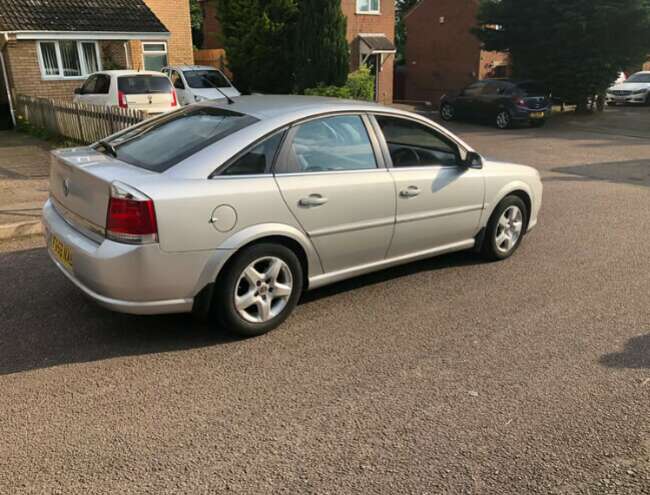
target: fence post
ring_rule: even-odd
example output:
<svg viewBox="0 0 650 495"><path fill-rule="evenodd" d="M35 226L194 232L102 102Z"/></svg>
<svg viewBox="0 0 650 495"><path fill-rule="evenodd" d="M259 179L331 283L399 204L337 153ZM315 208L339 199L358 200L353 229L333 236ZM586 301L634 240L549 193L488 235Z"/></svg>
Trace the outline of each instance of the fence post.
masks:
<svg viewBox="0 0 650 495"><path fill-rule="evenodd" d="M75 112L77 115L77 119L79 132L80 140L85 143L84 133L83 128L81 116L81 110L80 105L75 103L74 106Z"/></svg>

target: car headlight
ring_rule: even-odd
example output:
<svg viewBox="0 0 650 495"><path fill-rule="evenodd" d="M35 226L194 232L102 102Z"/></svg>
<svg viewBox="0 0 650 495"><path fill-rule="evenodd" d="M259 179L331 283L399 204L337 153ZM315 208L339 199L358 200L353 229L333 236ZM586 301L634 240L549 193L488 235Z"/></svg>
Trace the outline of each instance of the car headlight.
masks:
<svg viewBox="0 0 650 495"><path fill-rule="evenodd" d="M194 98L195 102L199 102L207 100L208 98L199 95L195 95Z"/></svg>
<svg viewBox="0 0 650 495"><path fill-rule="evenodd" d="M637 95L638 94L644 94L648 92L649 88L643 88L645 89L638 90L633 93L633 94Z"/></svg>

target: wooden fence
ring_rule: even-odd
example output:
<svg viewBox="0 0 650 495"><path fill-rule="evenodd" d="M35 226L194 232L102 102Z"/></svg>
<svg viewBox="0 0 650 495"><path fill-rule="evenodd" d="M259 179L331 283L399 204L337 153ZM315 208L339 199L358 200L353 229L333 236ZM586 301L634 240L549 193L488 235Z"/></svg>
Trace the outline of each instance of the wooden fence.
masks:
<svg viewBox="0 0 650 495"><path fill-rule="evenodd" d="M226 53L224 49L201 49L199 50L194 50L194 63L198 65L205 65L214 67L223 71L230 79L232 75L227 67Z"/></svg>
<svg viewBox="0 0 650 495"><path fill-rule="evenodd" d="M51 134L85 144L89 144L105 138L114 133L145 120L147 114L138 110L114 107L79 104L64 100L56 100L19 95L16 99L16 111L19 121L25 122L36 128L42 129Z"/></svg>

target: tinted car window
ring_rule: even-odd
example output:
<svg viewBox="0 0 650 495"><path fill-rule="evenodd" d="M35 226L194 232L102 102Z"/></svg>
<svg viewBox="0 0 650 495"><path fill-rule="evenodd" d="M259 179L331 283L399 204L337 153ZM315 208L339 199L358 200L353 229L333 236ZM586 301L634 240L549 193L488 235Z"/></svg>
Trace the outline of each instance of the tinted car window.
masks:
<svg viewBox="0 0 650 495"><path fill-rule="evenodd" d="M269 172L285 131L275 134L267 138L239 158L222 172L222 175L244 175L263 174Z"/></svg>
<svg viewBox="0 0 650 495"><path fill-rule="evenodd" d="M463 90L462 95L465 96L477 96L481 94L484 87L486 83L482 82L478 82L469 86Z"/></svg>
<svg viewBox="0 0 650 495"><path fill-rule="evenodd" d="M97 94L108 94L110 89L110 84L111 80L109 76L101 74L97 76L94 92Z"/></svg>
<svg viewBox="0 0 650 495"><path fill-rule="evenodd" d="M360 116L351 115L324 118L308 122L298 126L291 145L290 156L291 170L297 172L314 172L373 169L377 167L375 156L365 125Z"/></svg>
<svg viewBox="0 0 650 495"><path fill-rule="evenodd" d="M118 159L130 164L155 172L163 172L191 155L231 134L258 121L254 117L223 109L202 107L198 108L188 108L155 119L119 135L109 142L114 148Z"/></svg>
<svg viewBox="0 0 650 495"><path fill-rule="evenodd" d="M166 77L161 76L141 75L136 75L134 76L122 76L118 78L118 90L125 94L141 94L164 93L172 93L171 81Z"/></svg>
<svg viewBox="0 0 650 495"><path fill-rule="evenodd" d="M230 85L223 75L219 71L213 70L189 70L184 72L184 74L188 84L191 88L200 89L213 88L214 86L222 88L223 87L230 87Z"/></svg>
<svg viewBox="0 0 650 495"><path fill-rule="evenodd" d="M446 166L455 166L458 162L458 151L457 146L433 129L413 121L396 117L378 116L376 118L387 143L393 164L396 168L439 165Z"/></svg>

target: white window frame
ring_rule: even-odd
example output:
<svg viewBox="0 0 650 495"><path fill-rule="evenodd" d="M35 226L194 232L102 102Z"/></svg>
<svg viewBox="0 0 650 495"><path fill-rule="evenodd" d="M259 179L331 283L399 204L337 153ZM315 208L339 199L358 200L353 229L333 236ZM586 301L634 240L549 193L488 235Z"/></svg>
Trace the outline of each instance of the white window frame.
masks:
<svg viewBox="0 0 650 495"><path fill-rule="evenodd" d="M94 44L95 52L98 65L98 71L102 71L102 62L98 43L93 40L70 40L76 43L81 72L81 76L64 76L62 57L58 40L39 40L37 43L37 53L39 66L41 73L42 80L84 80L91 74L86 71L86 62L82 46L83 43L90 43ZM43 59L41 48L41 43L54 43L58 70L58 75L47 75Z"/></svg>
<svg viewBox="0 0 650 495"><path fill-rule="evenodd" d="M167 63L165 66L169 66L169 61L168 46L167 41L162 40L160 41L142 42L142 66L143 70L147 70L145 62L145 55L165 55L167 59ZM145 51L145 46L150 45L160 45L160 44L164 45L164 51Z"/></svg>
<svg viewBox="0 0 650 495"><path fill-rule="evenodd" d="M355 0L356 14L359 15L381 15L381 0L377 0L377 8L376 10L372 10L372 1L374 0L368 0L369 5L369 9L368 11L364 11L360 10L359 6L360 0Z"/></svg>

